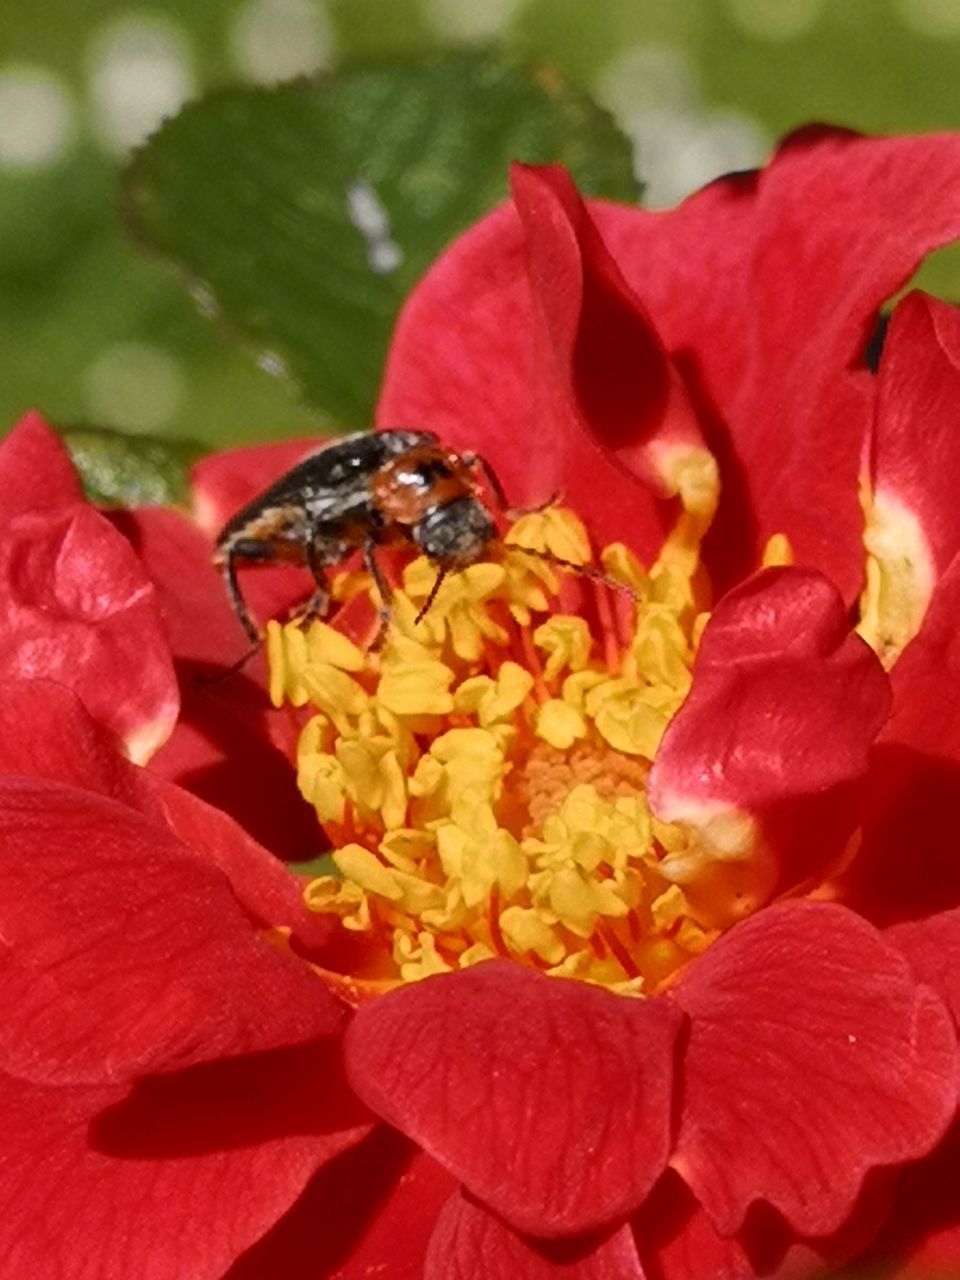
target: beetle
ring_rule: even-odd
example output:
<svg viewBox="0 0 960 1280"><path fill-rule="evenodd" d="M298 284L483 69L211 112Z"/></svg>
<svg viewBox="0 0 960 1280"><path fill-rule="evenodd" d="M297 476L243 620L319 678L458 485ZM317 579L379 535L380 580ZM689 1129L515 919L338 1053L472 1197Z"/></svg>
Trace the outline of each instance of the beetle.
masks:
<svg viewBox="0 0 960 1280"><path fill-rule="evenodd" d="M446 572L482 560L498 538L494 517L483 499L481 477L485 479L502 511L509 510L504 491L490 465L473 452L459 454L441 444L435 434L421 430L394 429L353 434L329 443L300 462L230 518L217 538L214 562L222 569L230 601L249 638L257 644L261 635L247 608L237 580L237 563L291 563L309 568L315 589L300 617L323 617L330 601L325 571L359 549L380 595L381 634L389 618L390 590L375 556L378 546L413 545L437 566L438 578L417 620L427 611Z"/></svg>

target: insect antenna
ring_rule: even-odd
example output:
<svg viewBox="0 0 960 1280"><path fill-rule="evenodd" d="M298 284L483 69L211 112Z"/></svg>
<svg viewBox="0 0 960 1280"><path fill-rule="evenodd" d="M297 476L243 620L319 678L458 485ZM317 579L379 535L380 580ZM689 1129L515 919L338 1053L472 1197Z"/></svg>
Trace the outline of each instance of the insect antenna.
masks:
<svg viewBox="0 0 960 1280"><path fill-rule="evenodd" d="M558 556L550 552L537 550L514 543L503 543L506 548L516 550L562 568L568 569L579 575L628 595L638 604L642 603L642 599L635 589L625 582L615 578L592 566L575 562Z"/></svg>
<svg viewBox="0 0 960 1280"><path fill-rule="evenodd" d="M414 625L418 625L428 612L435 600L440 587L446 576L447 571L446 568L440 568L436 578L424 603L421 607L414 620Z"/></svg>
<svg viewBox="0 0 960 1280"><path fill-rule="evenodd" d="M258 639L256 644L250 647L241 657L228 667L218 671L214 674L208 675L199 675L196 680L196 684L204 689L215 686L240 673L260 651L262 646L262 640Z"/></svg>

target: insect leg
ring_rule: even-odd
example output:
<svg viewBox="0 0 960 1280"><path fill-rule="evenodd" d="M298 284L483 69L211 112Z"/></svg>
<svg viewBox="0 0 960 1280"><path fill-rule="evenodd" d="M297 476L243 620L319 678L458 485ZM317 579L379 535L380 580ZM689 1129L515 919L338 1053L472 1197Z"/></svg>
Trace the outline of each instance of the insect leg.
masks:
<svg viewBox="0 0 960 1280"><path fill-rule="evenodd" d="M249 613L239 587L236 575L236 552L231 548L226 551L223 561L223 568L228 598L249 639L258 645L262 638L260 632Z"/></svg>
<svg viewBox="0 0 960 1280"><path fill-rule="evenodd" d="M371 539L367 539L362 545L362 552L365 565L374 581L380 598L379 615L379 627L373 642L373 648L378 648L382 642L391 617L391 604L392 592L383 574L375 555L375 542Z"/></svg>
<svg viewBox="0 0 960 1280"><path fill-rule="evenodd" d="M560 492L554 492L546 501L530 507L518 508L511 506L499 478L490 464L485 458L471 451L462 454L462 461L473 470L480 469L494 495L499 510L512 519L527 514L540 512L556 504L560 499Z"/></svg>
<svg viewBox="0 0 960 1280"><path fill-rule="evenodd" d="M299 614L299 620L306 621L326 616L330 599L324 566L319 558L317 540L313 537L306 545L306 561L315 585L313 593Z"/></svg>
<svg viewBox="0 0 960 1280"><path fill-rule="evenodd" d="M429 611L436 598L440 588L447 574L447 568L441 567L438 571L437 576L424 602L414 620L414 625L419 624Z"/></svg>

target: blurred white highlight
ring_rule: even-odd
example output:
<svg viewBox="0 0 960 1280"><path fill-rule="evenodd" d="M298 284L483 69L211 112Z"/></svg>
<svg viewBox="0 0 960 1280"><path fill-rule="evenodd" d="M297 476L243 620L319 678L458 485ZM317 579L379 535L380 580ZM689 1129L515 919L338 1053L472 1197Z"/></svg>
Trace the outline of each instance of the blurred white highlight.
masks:
<svg viewBox="0 0 960 1280"><path fill-rule="evenodd" d="M960 37L960 0L897 0L895 8L904 23L923 35L934 38Z"/></svg>
<svg viewBox="0 0 960 1280"><path fill-rule="evenodd" d="M518 0L425 0L425 16L435 30L444 36L461 40L483 40L498 35L508 26L518 6Z"/></svg>
<svg viewBox="0 0 960 1280"><path fill-rule="evenodd" d="M0 170L31 170L51 164L62 155L75 136L76 128L74 111L67 87L58 76L40 67L17 64L0 68Z"/></svg>
<svg viewBox="0 0 960 1280"><path fill-rule="evenodd" d="M769 40L788 40L796 38L810 30L818 22L825 0L726 0L732 18L746 33Z"/></svg>
<svg viewBox="0 0 960 1280"><path fill-rule="evenodd" d="M173 417L182 402L185 387L184 378L179 362L157 345L140 342L122 342L107 348L85 371L80 382L87 412L94 423L147 433L162 427Z"/></svg>
<svg viewBox="0 0 960 1280"><path fill-rule="evenodd" d="M364 238L367 245L368 261L373 271L379 274L386 274L396 269L404 259L402 251L392 238L389 217L385 208L372 187L360 179L349 184L346 194L350 220Z"/></svg>
<svg viewBox="0 0 960 1280"><path fill-rule="evenodd" d="M92 43L90 54L90 85L93 102L94 122L98 138L109 151L120 154L139 144L168 117L176 113L195 90L190 51L181 30L164 17L144 13L127 15L103 27Z"/></svg>
<svg viewBox="0 0 960 1280"><path fill-rule="evenodd" d="M320 70L330 65L334 43L332 27L326 10L318 0L249 0L239 10L231 26L229 39L232 58L239 71L250 80L266 84L275 83Z"/></svg>

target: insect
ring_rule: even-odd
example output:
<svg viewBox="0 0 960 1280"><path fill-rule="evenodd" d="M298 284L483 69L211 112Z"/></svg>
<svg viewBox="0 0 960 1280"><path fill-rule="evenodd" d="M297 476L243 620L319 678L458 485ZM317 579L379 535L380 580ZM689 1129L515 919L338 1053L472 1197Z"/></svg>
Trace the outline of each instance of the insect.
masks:
<svg viewBox="0 0 960 1280"><path fill-rule="evenodd" d="M261 636L245 604L237 579L238 562L289 563L306 566L314 578L314 591L301 617L324 616L329 598L325 571L359 550L380 594L381 631L389 618L390 590L375 556L378 546L413 545L438 567L438 577L419 617L427 611L446 572L481 560L497 538L495 520L482 498L481 475L485 478L501 510L508 510L506 496L492 468L475 453L458 454L442 445L431 432L398 429L354 434L333 442L303 460L232 517L218 537L214 562L222 568L230 601L250 639L257 643Z"/></svg>
<svg viewBox="0 0 960 1280"><path fill-rule="evenodd" d="M501 513L514 516L522 513L510 507L496 473L480 455L470 452L459 454L441 444L432 432L395 429L353 434L329 444L304 459L230 519L217 538L215 561L223 570L228 596L249 638L257 645L261 638L238 586L238 563L293 563L310 569L315 591L298 615L302 620L324 616L330 601L325 571L359 550L380 596L380 639L389 620L391 591L375 555L378 547L413 546L437 566L437 577L415 621L419 622L431 606L446 574L487 557L499 543L495 519L484 499L483 482L488 486ZM635 597L631 588L591 567L566 560L547 552L523 550Z"/></svg>

